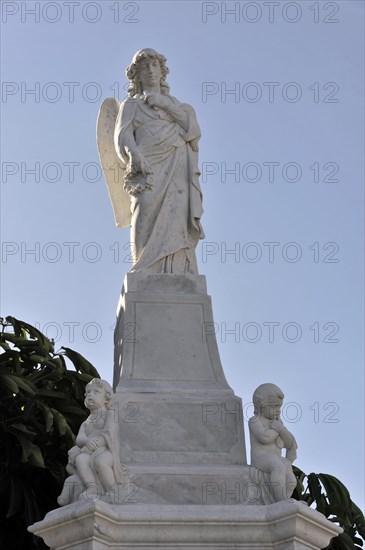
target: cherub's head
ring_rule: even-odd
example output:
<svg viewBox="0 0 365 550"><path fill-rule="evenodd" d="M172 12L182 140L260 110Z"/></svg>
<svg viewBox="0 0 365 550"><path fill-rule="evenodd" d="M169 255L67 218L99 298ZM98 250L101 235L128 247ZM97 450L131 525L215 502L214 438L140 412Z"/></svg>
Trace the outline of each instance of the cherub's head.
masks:
<svg viewBox="0 0 365 550"><path fill-rule="evenodd" d="M253 395L254 413L257 416L263 416L271 420L277 419L279 416L284 397L282 390L276 385L270 383L266 383L259 386L255 391Z"/></svg>
<svg viewBox="0 0 365 550"><path fill-rule="evenodd" d="M169 93L169 86L166 81L166 77L169 72L169 70L166 64L166 58L155 50L150 48L145 48L136 52L131 63L126 70L126 75L131 83L127 91L128 95L132 97L138 94L142 94L144 90L142 89L140 80L139 79L139 71L143 63L148 57L159 62L161 73L160 87L161 93Z"/></svg>
<svg viewBox="0 0 365 550"><path fill-rule="evenodd" d="M112 401L113 397L113 391L110 385L107 381L100 379L95 378L89 382L86 386L85 391L85 406L90 410L99 409L104 407L108 409L111 408Z"/></svg>

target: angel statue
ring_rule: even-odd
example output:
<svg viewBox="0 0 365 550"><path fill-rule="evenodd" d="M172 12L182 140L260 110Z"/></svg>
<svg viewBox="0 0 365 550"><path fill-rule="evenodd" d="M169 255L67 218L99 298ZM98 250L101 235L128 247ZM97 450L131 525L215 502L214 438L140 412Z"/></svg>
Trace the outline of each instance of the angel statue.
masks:
<svg viewBox="0 0 365 550"><path fill-rule="evenodd" d="M102 167L109 191L117 227L131 226L131 248L133 263L131 272L140 271L153 273L198 274L195 251L198 241L204 237L200 221L203 211L197 159L200 130L193 108L170 95L166 77L169 71L166 65L166 58L153 49L145 48L136 53L126 71L126 75L130 82L127 98L121 103L115 99L106 99L101 106L97 126L97 140Z"/></svg>

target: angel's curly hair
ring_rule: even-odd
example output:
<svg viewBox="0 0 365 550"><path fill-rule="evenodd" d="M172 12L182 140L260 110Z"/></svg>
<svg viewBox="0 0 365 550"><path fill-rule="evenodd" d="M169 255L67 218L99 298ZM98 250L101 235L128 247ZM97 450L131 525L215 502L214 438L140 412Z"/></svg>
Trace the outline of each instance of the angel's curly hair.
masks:
<svg viewBox="0 0 365 550"><path fill-rule="evenodd" d="M161 93L165 94L169 93L170 88L166 81L166 77L169 72L169 70L166 64L166 58L155 50L150 48L145 48L136 52L136 53L133 57L131 64L126 68L126 75L131 84L128 88L127 92L129 97L132 97L139 94L142 94L143 90L142 91L138 77L138 71L140 62L148 57L159 60L162 75L160 83Z"/></svg>

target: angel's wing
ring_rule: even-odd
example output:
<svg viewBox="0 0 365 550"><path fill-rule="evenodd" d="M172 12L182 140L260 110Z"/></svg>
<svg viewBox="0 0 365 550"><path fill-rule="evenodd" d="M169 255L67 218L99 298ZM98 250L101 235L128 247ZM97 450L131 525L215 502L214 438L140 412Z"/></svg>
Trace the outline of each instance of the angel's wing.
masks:
<svg viewBox="0 0 365 550"><path fill-rule="evenodd" d="M100 160L110 197L114 213L115 220L117 227L125 227L129 226L131 218L130 203L130 196L123 188L124 183L123 179L125 167L117 155L114 144L114 132L116 119L120 108L120 102L113 98L108 98L102 104L99 113L97 123L97 143Z"/></svg>

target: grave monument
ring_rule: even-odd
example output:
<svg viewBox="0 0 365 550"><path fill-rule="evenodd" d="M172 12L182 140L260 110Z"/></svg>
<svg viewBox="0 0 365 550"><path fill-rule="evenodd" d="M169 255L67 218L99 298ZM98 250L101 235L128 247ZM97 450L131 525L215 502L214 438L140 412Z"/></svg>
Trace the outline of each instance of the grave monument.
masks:
<svg viewBox="0 0 365 550"><path fill-rule="evenodd" d="M250 422L252 466L247 465L241 399L235 395L225 378L215 337L211 300L207 293L205 277L198 273L195 248L204 235L200 220L203 213L198 164L199 125L193 108L170 95L166 78L168 71L165 57L151 48L136 52L126 72L130 85L126 101L106 99L101 107L97 127L97 138L100 157L118 228L130 226L133 266L125 276L118 304L115 334L114 393L112 398L106 381L95 381L88 385L85 403L91 413L69 454L68 478L59 500L60 507L29 528L55 550L115 550L119 549L212 550L245 549L310 550L323 548L342 530L319 513L290 498L294 482L290 467L296 452L296 440L282 424L279 415L283 397L282 391L271 383L256 389L257 410ZM281 456L281 447L286 448L286 458Z"/></svg>

